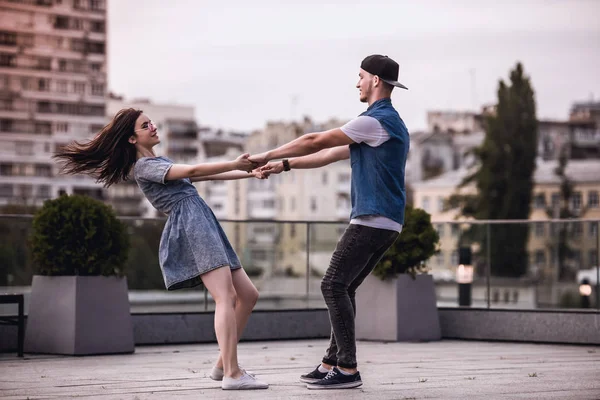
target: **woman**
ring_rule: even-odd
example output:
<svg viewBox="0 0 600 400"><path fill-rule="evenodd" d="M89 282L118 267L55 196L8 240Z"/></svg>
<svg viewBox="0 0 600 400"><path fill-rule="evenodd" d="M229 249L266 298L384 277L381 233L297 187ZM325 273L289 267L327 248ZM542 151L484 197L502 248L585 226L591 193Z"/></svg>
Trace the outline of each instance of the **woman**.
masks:
<svg viewBox="0 0 600 400"><path fill-rule="evenodd" d="M248 160L248 154L243 154L233 161L191 165L175 164L167 158L156 156L153 149L160 141L157 129L150 119L140 110L130 108L121 110L90 142L83 144L74 142L64 147L54 157L65 162L64 172L70 174L86 173L94 176L107 187L127 179L133 167L133 176L146 197L155 208L168 215L160 242L159 259L167 290L191 287L203 283L215 301L215 330L220 350L220 356L211 374L211 378L222 381L222 389L266 389L268 385L259 381L239 367L237 360L237 343L258 298L258 292L244 271L236 254L211 210L201 198L191 181L239 179L250 177L263 178L262 173L252 170L256 165Z"/></svg>

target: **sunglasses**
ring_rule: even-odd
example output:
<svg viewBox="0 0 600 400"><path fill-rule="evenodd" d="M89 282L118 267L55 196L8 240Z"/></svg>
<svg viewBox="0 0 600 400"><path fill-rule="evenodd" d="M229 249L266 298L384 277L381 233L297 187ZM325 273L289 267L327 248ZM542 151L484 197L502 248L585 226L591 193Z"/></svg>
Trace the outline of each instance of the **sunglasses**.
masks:
<svg viewBox="0 0 600 400"><path fill-rule="evenodd" d="M151 131L156 130L157 128L156 124L152 121L151 120L147 122L145 122L142 124L140 129L134 130L134 132L138 132L139 131L148 129Z"/></svg>

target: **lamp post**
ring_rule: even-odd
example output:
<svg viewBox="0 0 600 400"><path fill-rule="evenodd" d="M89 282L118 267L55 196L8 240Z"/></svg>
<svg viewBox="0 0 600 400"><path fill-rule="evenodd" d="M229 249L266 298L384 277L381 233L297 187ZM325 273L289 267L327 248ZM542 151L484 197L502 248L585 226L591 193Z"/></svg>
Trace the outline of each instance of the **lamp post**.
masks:
<svg viewBox="0 0 600 400"><path fill-rule="evenodd" d="M584 278L581 282L580 286L579 287L579 291L581 299L581 308L590 308L590 297L592 292L592 288L588 279Z"/></svg>
<svg viewBox="0 0 600 400"><path fill-rule="evenodd" d="M459 250L459 263L456 274L456 279L458 286L459 306L471 306L472 301L471 298L471 288L473 280L473 275L474 273L471 261L471 247L461 247Z"/></svg>

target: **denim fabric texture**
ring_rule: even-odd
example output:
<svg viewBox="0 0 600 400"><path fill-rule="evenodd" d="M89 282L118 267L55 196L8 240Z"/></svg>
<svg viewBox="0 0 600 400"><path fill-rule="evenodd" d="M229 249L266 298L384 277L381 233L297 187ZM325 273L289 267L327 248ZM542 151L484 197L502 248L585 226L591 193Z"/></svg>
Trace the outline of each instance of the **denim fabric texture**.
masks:
<svg viewBox="0 0 600 400"><path fill-rule="evenodd" d="M329 266L322 281L321 289L328 308L332 329L329 347L322 361L328 364L345 368L357 368L356 353L355 324L356 309L355 296L357 288L372 271L387 250L394 242L399 235L396 231L374 228L362 225L350 224L339 241L334 252Z"/></svg>
<svg viewBox="0 0 600 400"><path fill-rule="evenodd" d="M352 206L351 219L367 215L376 215L386 217L400 224L404 224L404 213L406 200L405 183L405 167L409 149L409 136L407 128L397 112L393 107L389 97L375 101L362 115L377 119L390 136L389 140L377 147L372 147L365 143L354 143L350 145L350 155L352 171L351 188L351 196Z"/></svg>
<svg viewBox="0 0 600 400"><path fill-rule="evenodd" d="M166 288L170 290L196 286L201 283L201 275L217 268L227 266L232 269L241 268L241 263L212 211L199 195L189 179L184 179L165 182L165 177L174 162L165 157L145 157L138 159L134 167L134 178L145 196L156 209L168 215L159 245L159 261Z"/></svg>

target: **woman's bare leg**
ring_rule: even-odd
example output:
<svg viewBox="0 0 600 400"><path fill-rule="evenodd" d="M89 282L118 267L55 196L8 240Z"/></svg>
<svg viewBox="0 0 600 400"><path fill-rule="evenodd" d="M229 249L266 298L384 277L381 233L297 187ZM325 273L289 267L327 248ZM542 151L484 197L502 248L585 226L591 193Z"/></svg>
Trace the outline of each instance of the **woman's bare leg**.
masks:
<svg viewBox="0 0 600 400"><path fill-rule="evenodd" d="M240 339L245 328L250 315L258 299L259 294L256 288L242 268L231 271L234 288L237 294L237 300L235 306L235 314L237 330L237 339ZM216 367L221 369L223 368L222 351L217 361Z"/></svg>
<svg viewBox="0 0 600 400"><path fill-rule="evenodd" d="M214 322L215 331L220 350L224 372L224 376L236 379L242 374L238 366L237 353L238 331L236 320L236 313L235 308L237 300L237 295L233 283L232 275L229 267L225 266L206 273L202 275L202 281L213 298L216 304Z"/></svg>

